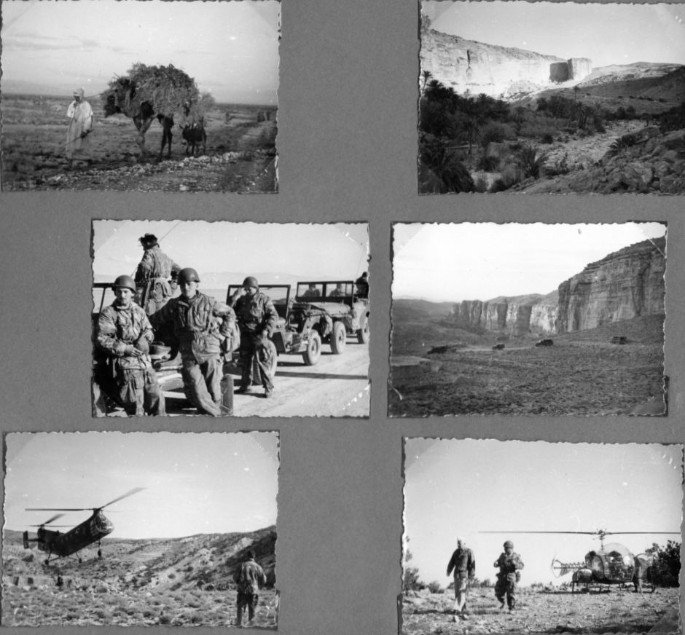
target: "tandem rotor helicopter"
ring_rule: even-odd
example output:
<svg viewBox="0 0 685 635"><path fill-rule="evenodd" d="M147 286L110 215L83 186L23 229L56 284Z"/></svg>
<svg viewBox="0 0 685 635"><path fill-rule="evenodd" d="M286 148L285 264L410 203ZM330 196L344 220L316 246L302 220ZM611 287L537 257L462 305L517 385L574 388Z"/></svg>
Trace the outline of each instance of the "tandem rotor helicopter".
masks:
<svg viewBox="0 0 685 635"><path fill-rule="evenodd" d="M623 545L616 543L605 543L605 537L613 535L641 535L664 534L680 536L680 532L638 531L612 532L600 529L595 531L512 531L508 532L486 531L479 533L538 534L566 534L587 535L599 537L600 549L587 552L583 562L564 563L555 558L551 562L552 574L558 578L572 572L572 593L576 591L576 586L584 585L582 590L589 591L591 584L603 591L605 586L635 584L635 590L641 592L645 577L653 562L653 555L645 553L634 554ZM654 584L650 590L654 593Z"/></svg>
<svg viewBox="0 0 685 635"><path fill-rule="evenodd" d="M91 544L98 542L98 557L101 557L100 540L113 531L115 525L102 513L103 509L123 499L133 495L146 488L135 488L99 507L91 508L27 508L26 511L57 511L61 512L92 511L91 517L64 533L45 527L65 515L63 513L57 514L41 524L37 525L36 538L29 538L29 531L23 531L23 545L25 549L30 548L30 542L37 542L39 550L47 552L48 556L45 562L46 566L53 555L64 557L75 554ZM52 527L62 527L62 525L52 525Z"/></svg>

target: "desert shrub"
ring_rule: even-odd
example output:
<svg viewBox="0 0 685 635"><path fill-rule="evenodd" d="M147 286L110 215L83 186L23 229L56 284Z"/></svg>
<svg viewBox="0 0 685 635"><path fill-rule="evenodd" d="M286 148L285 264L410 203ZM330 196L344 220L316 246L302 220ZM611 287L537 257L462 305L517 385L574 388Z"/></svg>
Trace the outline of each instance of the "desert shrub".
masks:
<svg viewBox="0 0 685 635"><path fill-rule="evenodd" d="M481 157L478 163L478 169L483 171L492 172L497 170L499 163L499 158L495 156L489 156L485 155Z"/></svg>
<svg viewBox="0 0 685 635"><path fill-rule="evenodd" d="M521 181L525 178L523 173L519 166L515 164L508 164L501 172L502 176L499 180L503 189L501 192L510 188Z"/></svg>
<svg viewBox="0 0 685 635"><path fill-rule="evenodd" d="M646 552L654 555L655 559L654 565L650 568L648 580L657 586L670 587L679 587L679 575L681 566L680 559L680 543L668 539L667 545L663 547L654 543L652 547L646 550Z"/></svg>
<svg viewBox="0 0 685 635"><path fill-rule="evenodd" d="M164 614L159 616L158 621L159 624L170 624L171 620L170 616Z"/></svg>
<svg viewBox="0 0 685 635"><path fill-rule="evenodd" d="M541 139L541 143L546 144L552 144L554 141L553 135L549 133L545 133L542 137Z"/></svg>
<svg viewBox="0 0 685 635"><path fill-rule="evenodd" d="M475 188L473 180L468 170L459 159L456 151L440 139L427 135L423 135L420 144L420 192L444 193L473 192Z"/></svg>
<svg viewBox="0 0 685 635"><path fill-rule="evenodd" d="M511 139L515 137L512 128L505 124L496 122L490 122L483 127L480 138L481 145L485 148L491 143L501 143L507 139Z"/></svg>
<svg viewBox="0 0 685 635"><path fill-rule="evenodd" d="M541 172L541 169L545 162L546 158L545 154L539 154L536 148L532 146L523 146L518 155L519 163L523 172L524 178L530 178L528 177L538 178Z"/></svg>
<svg viewBox="0 0 685 635"><path fill-rule="evenodd" d="M613 157L618 155L634 145L636 141L634 137L630 135L625 135L615 140L611 145L607 153L608 157Z"/></svg>
<svg viewBox="0 0 685 635"><path fill-rule="evenodd" d="M483 193L487 192L488 186L487 180L483 176L479 176L475 182L475 191L479 193Z"/></svg>
<svg viewBox="0 0 685 635"><path fill-rule="evenodd" d="M658 117L660 132L668 132L674 130L685 128L685 102L682 102L680 105L663 113Z"/></svg>
<svg viewBox="0 0 685 635"><path fill-rule="evenodd" d="M427 587L430 592L436 594L438 594L443 593L443 589L438 581L431 581L433 582L428 583Z"/></svg>

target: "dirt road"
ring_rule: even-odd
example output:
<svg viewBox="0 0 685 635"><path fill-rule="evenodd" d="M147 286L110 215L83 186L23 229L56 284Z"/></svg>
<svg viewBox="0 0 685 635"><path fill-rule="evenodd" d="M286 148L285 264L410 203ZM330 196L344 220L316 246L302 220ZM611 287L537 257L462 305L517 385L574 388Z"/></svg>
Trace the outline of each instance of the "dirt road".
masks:
<svg viewBox="0 0 685 635"><path fill-rule="evenodd" d="M305 366L301 355L279 355L273 396L269 399L265 399L262 387L253 387L250 393L234 395L234 415L239 416L287 417L292 416L329 416L363 417L369 415L370 387L368 380L369 362L369 345L361 345L350 337L342 355L331 355L326 345L318 363L313 366ZM168 414L189 413L194 411L184 410L185 401L179 392L166 392ZM234 377L237 388L238 377Z"/></svg>

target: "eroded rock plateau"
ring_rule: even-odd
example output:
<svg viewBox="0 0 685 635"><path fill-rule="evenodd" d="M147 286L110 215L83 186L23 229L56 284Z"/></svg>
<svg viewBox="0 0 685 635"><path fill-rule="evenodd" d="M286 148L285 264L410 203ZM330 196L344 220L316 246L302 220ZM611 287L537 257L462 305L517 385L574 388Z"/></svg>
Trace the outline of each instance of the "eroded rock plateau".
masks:
<svg viewBox="0 0 685 635"><path fill-rule="evenodd" d="M663 314L665 293L665 237L640 242L622 249L586 266L582 272L561 283L556 291L546 295L531 295L511 297L500 297L485 301L467 300L455 305L450 313L455 322L467 328L501 332L515 337L530 334L551 334L595 328L607 323L641 316Z"/></svg>
<svg viewBox="0 0 685 635"><path fill-rule="evenodd" d="M532 87L539 88L571 80L579 81L592 73L592 60L585 58L564 59L521 49L486 44L439 32L429 28L423 28L421 40L421 70L430 72L432 77L451 87L459 94L484 94L494 97L508 97L529 91Z"/></svg>

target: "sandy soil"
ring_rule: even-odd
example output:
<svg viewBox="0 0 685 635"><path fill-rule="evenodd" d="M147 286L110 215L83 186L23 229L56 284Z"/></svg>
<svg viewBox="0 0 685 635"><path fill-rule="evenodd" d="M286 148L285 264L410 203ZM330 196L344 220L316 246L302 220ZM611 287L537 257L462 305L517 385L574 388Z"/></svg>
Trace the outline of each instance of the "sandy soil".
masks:
<svg viewBox="0 0 685 635"><path fill-rule="evenodd" d="M166 149L162 160L158 157L163 127L155 120L146 136L146 155L142 156L136 141L136 130L131 120L122 115L104 118L98 104L91 101L95 114L95 126L90 138L90 148L87 156L79 157L70 168L65 155L64 144L66 133L65 103L58 98L3 95L2 110L2 190L101 190L277 192L276 171L276 108L259 109L255 107L221 105L210 111L205 118L207 137L206 155L187 158L180 128L174 126L171 158L167 158Z"/></svg>
<svg viewBox="0 0 685 635"><path fill-rule="evenodd" d="M475 345L439 354L424 355L421 363L413 365L392 365L389 412L395 416L418 416L460 414L535 414L558 415L566 414L589 415L630 414L634 408L648 403L658 407L658 414L663 414L663 344L661 340L661 319L654 315L652 320L625 321L596 330L576 332L554 337L554 345L550 347L535 347L532 341L507 343L505 349L495 351L483 346ZM628 334L629 344L615 346L609 342L614 329L617 334ZM640 340L640 333L653 334ZM657 414L657 412L639 412L635 414Z"/></svg>
<svg viewBox="0 0 685 635"><path fill-rule="evenodd" d="M274 381L275 389L271 398L265 400L263 388L254 386L248 394L235 394L234 399L234 416L335 416L364 417L369 415L370 385L368 380L369 366L369 345L358 344L354 338L350 337L342 355L332 355L326 344L317 365L306 367L300 355L279 355L276 376ZM170 391L167 395L167 409L169 414L194 413L180 393ZM234 377L236 388L239 380L237 373Z"/></svg>
<svg viewBox="0 0 685 635"><path fill-rule="evenodd" d="M578 634L629 633L644 633L650 630L669 609L678 606L679 589L658 589L655 593L637 594L631 591L612 587L609 593L547 593L525 589L519 591L517 609L512 613L501 611L492 589L473 589L468 596L468 619L455 622L452 610L454 599L451 591L441 594L433 594L423 591L405 596L402 601L402 633L406 635L420 635L456 633L476 635L517 633L521 634L568 633Z"/></svg>

